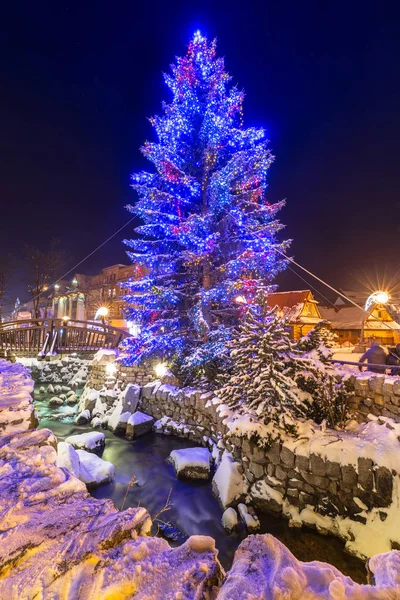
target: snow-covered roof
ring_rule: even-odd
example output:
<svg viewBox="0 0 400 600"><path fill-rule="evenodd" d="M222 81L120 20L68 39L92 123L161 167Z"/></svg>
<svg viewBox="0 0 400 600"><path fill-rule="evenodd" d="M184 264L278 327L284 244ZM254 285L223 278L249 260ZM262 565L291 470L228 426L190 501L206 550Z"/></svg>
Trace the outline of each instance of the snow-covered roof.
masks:
<svg viewBox="0 0 400 600"><path fill-rule="evenodd" d="M318 303L313 297L310 290L299 290L297 291L291 291L271 293L268 297L268 306L271 308L277 307L284 311L284 316L292 322L297 321L307 323L317 323L321 319L317 317L301 315L306 301L317 305Z"/></svg>
<svg viewBox="0 0 400 600"><path fill-rule="evenodd" d="M361 329L363 321L366 315L364 311L354 306L346 306L339 309L323 307L319 307L322 318L330 322L333 329ZM367 318L364 327L365 330L380 330L384 329L391 330L400 330L400 325L394 321L390 320L381 320L372 315Z"/></svg>

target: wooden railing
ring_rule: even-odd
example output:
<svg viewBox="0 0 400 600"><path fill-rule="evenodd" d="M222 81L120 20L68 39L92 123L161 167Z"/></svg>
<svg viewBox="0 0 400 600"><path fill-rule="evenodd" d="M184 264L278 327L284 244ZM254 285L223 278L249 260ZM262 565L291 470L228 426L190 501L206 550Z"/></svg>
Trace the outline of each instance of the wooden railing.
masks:
<svg viewBox="0 0 400 600"><path fill-rule="evenodd" d="M0 354L4 356L8 354L38 354L43 356L60 353L95 351L104 348L117 348L124 338L130 335L126 331L107 325L92 321L78 321L58 319L28 319L16 321L0 323Z"/></svg>

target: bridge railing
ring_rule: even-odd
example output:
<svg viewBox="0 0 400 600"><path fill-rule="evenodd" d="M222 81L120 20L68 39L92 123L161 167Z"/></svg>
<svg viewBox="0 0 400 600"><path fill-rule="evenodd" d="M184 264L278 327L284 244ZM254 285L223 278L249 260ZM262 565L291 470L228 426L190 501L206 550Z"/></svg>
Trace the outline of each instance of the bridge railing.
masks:
<svg viewBox="0 0 400 600"><path fill-rule="evenodd" d="M94 321L87 321L55 319L47 319L27 319L4 323L0 323L0 353L5 354L9 352L47 354L51 349L54 353L61 352L77 352L94 351L104 348L116 348L129 333L121 329Z"/></svg>

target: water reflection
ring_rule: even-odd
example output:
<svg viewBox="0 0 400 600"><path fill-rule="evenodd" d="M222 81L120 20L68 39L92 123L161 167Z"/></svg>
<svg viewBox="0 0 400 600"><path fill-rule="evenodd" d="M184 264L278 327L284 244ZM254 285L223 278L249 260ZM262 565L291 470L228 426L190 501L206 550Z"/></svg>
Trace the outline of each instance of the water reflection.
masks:
<svg viewBox="0 0 400 600"><path fill-rule="evenodd" d="M154 518L163 508L171 489L171 509L160 516L161 520L170 522L188 536L197 534L208 535L215 539L221 562L225 569L230 569L234 553L240 542L245 536L245 530L226 535L221 524L222 510L212 492L211 483L203 480L195 481L183 481L176 478L173 467L166 461L172 450L192 447L196 445L180 438L151 433L131 442L108 431L104 431L106 438L106 445L101 457L115 464L116 470L115 481L99 487L91 492L95 498L111 498L119 509L122 505L129 481L134 475L138 484L131 487L127 495L124 507L144 506ZM357 581L365 583L366 577L363 562L344 553L342 541L332 537L324 537L312 531L290 529L285 520L259 514L261 518L261 532L272 534L281 540L299 559L307 561L318 560L330 562ZM35 402L40 418L40 427L49 427L61 441L70 435L92 430L89 426L76 426L68 416L67 422L47 418L52 413L46 407L46 399L42 398ZM158 529L155 523L154 532Z"/></svg>

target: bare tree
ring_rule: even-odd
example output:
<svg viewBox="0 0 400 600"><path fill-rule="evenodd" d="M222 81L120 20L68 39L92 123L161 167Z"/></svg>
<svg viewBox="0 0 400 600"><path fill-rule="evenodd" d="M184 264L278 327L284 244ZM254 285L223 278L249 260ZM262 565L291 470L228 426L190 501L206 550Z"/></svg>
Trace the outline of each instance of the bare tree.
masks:
<svg viewBox="0 0 400 600"><path fill-rule="evenodd" d="M4 297L7 287L7 281L10 265L10 261L8 255L2 255L0 258L0 324L2 321L2 308Z"/></svg>
<svg viewBox="0 0 400 600"><path fill-rule="evenodd" d="M48 250L44 251L37 248L25 246L25 256L29 269L29 274L28 289L33 305L34 318L40 318L40 301L50 285L57 276L65 261L65 255L64 251L60 249L58 240L52 240Z"/></svg>

